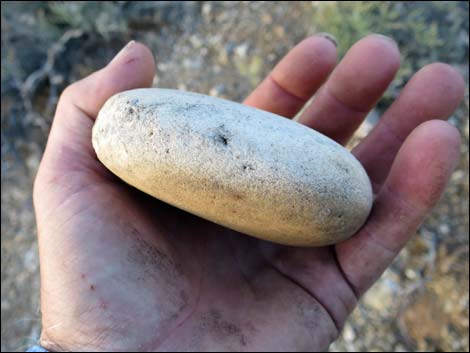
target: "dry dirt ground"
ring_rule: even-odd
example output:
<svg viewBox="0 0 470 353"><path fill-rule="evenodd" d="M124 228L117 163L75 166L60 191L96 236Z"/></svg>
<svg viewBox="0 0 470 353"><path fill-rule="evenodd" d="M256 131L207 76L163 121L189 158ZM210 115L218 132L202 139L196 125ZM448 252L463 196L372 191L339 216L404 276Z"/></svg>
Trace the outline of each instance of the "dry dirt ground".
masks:
<svg viewBox="0 0 470 353"><path fill-rule="evenodd" d="M49 2L2 2L1 167L1 351L21 350L37 341L40 329L38 261L35 224L31 196L32 183L45 145L57 97L66 85L104 65L121 46L130 39L140 40L151 48L158 63L155 85L199 92L240 101L273 66L278 59L303 38L317 31L325 30L319 23L328 23L329 18L318 14L324 5L313 2L265 3L257 2L206 2L115 2L63 3ZM394 5L394 9L424 19L424 27L416 29L418 44L432 36L445 36L447 32L451 39L428 39L433 52L412 50L420 47L398 39L407 54L402 61L411 60L411 54L419 56L414 62L420 65L435 60L449 60L465 77L467 84L466 100L450 120L463 135L460 161L444 197L407 247L362 301L347 323L340 339L331 346L332 351L371 351L438 350L469 351L469 305L469 227L468 204L469 200L468 41L468 21L455 25L458 11L468 11L468 5L434 5L437 9L413 11ZM364 24L354 10L345 20L331 19L330 23L348 24L358 29L356 35L373 29L371 23ZM385 99L358 132L356 139L360 139L387 104ZM401 80L406 80L409 68L405 68L402 75L388 93L389 98L395 97ZM406 22L401 28L398 21L396 28L412 30ZM379 12L376 16L389 16L389 11ZM358 1L355 6L367 6Z"/></svg>

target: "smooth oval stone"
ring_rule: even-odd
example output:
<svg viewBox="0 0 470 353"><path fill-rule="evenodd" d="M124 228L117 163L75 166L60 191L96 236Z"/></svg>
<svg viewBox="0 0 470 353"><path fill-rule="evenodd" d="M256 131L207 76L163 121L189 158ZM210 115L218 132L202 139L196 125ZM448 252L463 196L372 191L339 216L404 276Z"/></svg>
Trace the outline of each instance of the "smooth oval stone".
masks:
<svg viewBox="0 0 470 353"><path fill-rule="evenodd" d="M349 237L357 231L366 220L372 206L372 192L369 178L361 165L348 150L327 137L292 120L234 102L198 94L173 90L152 88L127 91L111 97L101 109L93 129L93 145L99 159L108 169L130 185L169 204L234 230L269 241L296 246L319 246L336 243Z"/></svg>

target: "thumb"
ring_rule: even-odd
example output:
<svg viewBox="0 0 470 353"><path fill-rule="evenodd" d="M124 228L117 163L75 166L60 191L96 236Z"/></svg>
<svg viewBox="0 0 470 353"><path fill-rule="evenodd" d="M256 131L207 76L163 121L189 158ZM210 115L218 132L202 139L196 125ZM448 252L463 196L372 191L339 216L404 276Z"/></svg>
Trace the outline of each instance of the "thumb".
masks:
<svg viewBox="0 0 470 353"><path fill-rule="evenodd" d="M106 67L67 87L60 97L44 155L36 177L34 189L36 195L43 184L49 184L49 180L56 185L59 178L71 183L70 176L79 170L79 179L84 182L91 176L107 174L106 170L97 159L91 143L91 132L94 121L98 112L107 99L118 92L131 89L151 86L155 70L155 66L152 54L148 48L142 44L132 41L124 47Z"/></svg>
<svg viewBox="0 0 470 353"><path fill-rule="evenodd" d="M54 159L53 155L58 155L66 151L65 159L69 161L75 157L84 154L86 158L94 157L91 141L91 131L94 121L98 112L107 99L118 92L131 89L151 86L155 70L155 66L152 54L148 48L142 44L132 41L122 49L106 67L67 87L62 94L59 100L54 120L48 140L45 156Z"/></svg>
<svg viewBox="0 0 470 353"><path fill-rule="evenodd" d="M98 112L107 99L113 95L119 92L135 88L151 87L155 70L155 66L153 56L150 50L144 45L131 40L113 59L106 67L71 85L64 90L59 103L74 105L88 116L93 119L97 116Z"/></svg>

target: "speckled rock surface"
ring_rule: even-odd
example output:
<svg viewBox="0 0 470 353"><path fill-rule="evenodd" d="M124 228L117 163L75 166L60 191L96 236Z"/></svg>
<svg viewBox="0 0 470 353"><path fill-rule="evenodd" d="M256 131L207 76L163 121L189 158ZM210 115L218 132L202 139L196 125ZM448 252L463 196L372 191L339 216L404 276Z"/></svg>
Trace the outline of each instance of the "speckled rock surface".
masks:
<svg viewBox="0 0 470 353"><path fill-rule="evenodd" d="M359 162L342 146L315 131L288 119L236 103L199 94L163 89L139 89L121 93L111 98L100 111L93 130L93 145L101 162L116 175L131 185L161 200L214 222L253 236L283 244L302 246L316 246L335 243L349 237L363 224L371 209L372 195L369 179Z"/></svg>

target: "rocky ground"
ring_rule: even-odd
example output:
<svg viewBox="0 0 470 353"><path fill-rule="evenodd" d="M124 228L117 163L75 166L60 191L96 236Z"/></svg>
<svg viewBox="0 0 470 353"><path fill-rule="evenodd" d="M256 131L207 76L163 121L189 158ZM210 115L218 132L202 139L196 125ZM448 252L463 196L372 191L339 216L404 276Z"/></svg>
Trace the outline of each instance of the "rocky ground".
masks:
<svg viewBox="0 0 470 353"><path fill-rule="evenodd" d="M355 40L369 32L384 32L395 37L402 49L404 66L383 100L355 137L356 142L363 137L380 113L398 93L399 89L417 67L435 60L448 61L461 71L467 82L466 100L450 120L459 129L463 137L460 163L442 200L411 242L362 301L347 323L340 339L331 346L331 351L403 351L407 350L448 351L469 351L469 222L468 209L469 197L468 2L437 3L426 5L383 2L374 5L357 1L352 5L312 2L267 3L255 2L133 2L114 2L2 2L1 75L1 155L2 161L1 208L1 351L23 350L37 340L40 331L38 290L39 286L36 235L31 196L32 182L44 148L58 95L66 85L104 65L122 45L132 38L142 41L152 49L158 63L155 85L199 92L241 101L283 55L301 39L317 31L330 31L338 38L341 53Z"/></svg>

